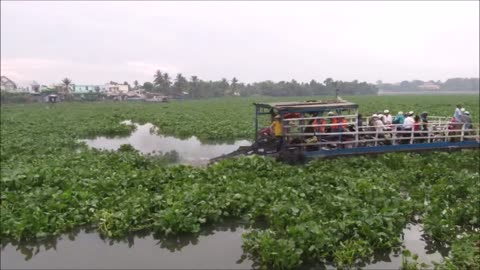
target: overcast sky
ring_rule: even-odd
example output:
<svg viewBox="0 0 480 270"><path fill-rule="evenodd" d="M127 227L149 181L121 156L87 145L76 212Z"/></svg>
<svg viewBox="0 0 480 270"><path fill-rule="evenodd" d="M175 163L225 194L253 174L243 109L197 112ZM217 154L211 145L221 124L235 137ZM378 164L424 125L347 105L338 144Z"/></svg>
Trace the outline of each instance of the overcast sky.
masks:
<svg viewBox="0 0 480 270"><path fill-rule="evenodd" d="M66 76L78 84L102 84L109 81L151 81L156 69L171 73L172 78L178 71L189 77L195 75L205 80L237 77L242 82L269 80L287 80L308 81L312 78L321 81L328 77L340 80L348 80L397 82L405 79L442 80L452 77L479 77L479 1L453 2L415 2L411 1L363 2L135 2L7 2L1 1L1 73L16 81L35 80L43 84L56 83Z"/></svg>

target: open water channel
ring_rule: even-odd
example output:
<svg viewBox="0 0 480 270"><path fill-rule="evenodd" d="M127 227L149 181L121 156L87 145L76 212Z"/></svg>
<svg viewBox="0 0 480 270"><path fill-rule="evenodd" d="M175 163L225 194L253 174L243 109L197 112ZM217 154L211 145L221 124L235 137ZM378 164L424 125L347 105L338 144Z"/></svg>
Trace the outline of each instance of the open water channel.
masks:
<svg viewBox="0 0 480 270"><path fill-rule="evenodd" d="M204 228L199 236L187 235L171 238L156 236L148 232L134 234L118 240L104 239L97 232L83 228L60 236L40 241L21 243L3 243L1 249L1 269L161 269L248 269L257 268L256 264L246 256L242 248L242 235L248 228L237 222L228 222L222 225ZM195 137L184 140L169 136L157 135L153 124L137 125L137 129L129 136L112 138L100 137L90 140L83 140L91 147L116 151L122 144L130 144L135 148L145 154L174 151L179 153L179 163L194 165L206 165L211 158L234 151L240 146L249 145L249 141L238 141L232 144L203 144ZM402 237L405 248L419 255L419 261L432 265L432 261L440 262L448 251L436 249L423 238L421 224L410 224L405 228ZM401 255L392 253L388 254L378 254L370 264L360 266L365 269L399 269L402 262ZM330 265L315 265L309 264L302 267L304 269L336 269Z"/></svg>
<svg viewBox="0 0 480 270"><path fill-rule="evenodd" d="M110 138L101 136L94 139L81 140L89 146L97 149L112 150L117 150L123 144L129 144L144 154L166 153L173 151L177 152L179 156L178 163L197 166L198 165L206 165L211 158L217 157L235 151L241 146L247 146L252 144L247 140L240 140L233 143L205 144L201 143L197 137L193 136L187 139L180 139L172 136L168 136L157 134L158 130L155 126L149 123L142 125L136 124L129 121L124 121L125 124L132 124L136 126L136 130L126 137L116 137Z"/></svg>

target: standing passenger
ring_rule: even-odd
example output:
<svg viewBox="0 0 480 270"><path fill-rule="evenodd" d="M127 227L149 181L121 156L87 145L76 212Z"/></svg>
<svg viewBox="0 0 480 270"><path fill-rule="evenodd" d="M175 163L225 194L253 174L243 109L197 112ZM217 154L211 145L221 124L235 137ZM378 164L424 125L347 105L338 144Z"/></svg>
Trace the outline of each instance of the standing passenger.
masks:
<svg viewBox="0 0 480 270"><path fill-rule="evenodd" d="M413 117L414 113L415 112L411 111L407 114L407 116L404 121L403 127L403 131L412 131L415 123L415 121ZM403 137L410 137L411 135L411 133L409 133L405 132Z"/></svg>
<svg viewBox="0 0 480 270"><path fill-rule="evenodd" d="M271 125L271 127L272 129L277 142L277 151L279 151L280 150L283 143L283 128L280 115L277 114L274 118L274 120Z"/></svg>
<svg viewBox="0 0 480 270"><path fill-rule="evenodd" d="M397 115L393 121L391 122L394 124L399 124L403 125L404 123L405 117L403 112L401 111L399 111Z"/></svg>
<svg viewBox="0 0 480 270"><path fill-rule="evenodd" d="M456 122L460 122L461 118L460 120L461 113L462 115L461 110L461 105L459 104L457 104L454 114L454 119L455 117Z"/></svg>
<svg viewBox="0 0 480 270"><path fill-rule="evenodd" d="M363 129L363 124L362 115L360 114L358 114L357 121L357 129L358 131L362 131Z"/></svg>
<svg viewBox="0 0 480 270"><path fill-rule="evenodd" d="M384 111L384 124L389 125L391 125L393 120L392 121L392 117L391 114L390 114L388 109L387 109L385 110Z"/></svg>
<svg viewBox="0 0 480 270"><path fill-rule="evenodd" d="M465 111L463 115L461 117L462 122L465 124L465 129L471 129L472 127L470 113L467 111Z"/></svg>
<svg viewBox="0 0 480 270"><path fill-rule="evenodd" d="M417 137L421 137L421 133L419 131L421 130L420 121L420 116L416 115L415 114L414 121L413 129L414 131L414 136Z"/></svg>
<svg viewBox="0 0 480 270"><path fill-rule="evenodd" d="M382 121L380 119L377 115L375 115L371 118L373 118L373 124L376 129L377 132L382 132L380 131L386 130L386 128Z"/></svg>
<svg viewBox="0 0 480 270"><path fill-rule="evenodd" d="M420 116L422 124L422 129L423 131L427 131L428 129L428 121L427 116L428 118L428 112L422 112Z"/></svg>

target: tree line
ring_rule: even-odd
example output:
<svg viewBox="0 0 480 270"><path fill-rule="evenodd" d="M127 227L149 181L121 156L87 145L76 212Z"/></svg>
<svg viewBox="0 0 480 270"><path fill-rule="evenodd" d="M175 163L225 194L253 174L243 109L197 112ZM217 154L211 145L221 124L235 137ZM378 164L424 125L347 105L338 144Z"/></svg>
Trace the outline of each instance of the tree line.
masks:
<svg viewBox="0 0 480 270"><path fill-rule="evenodd" d="M142 88L146 91L160 93L164 95L183 96L188 96L192 98L204 98L228 96L250 96L255 95L278 96L301 96L324 95L334 95L337 89L341 95L360 95L377 94L378 89L375 85L364 82L359 82L356 80L351 82L341 81L336 81L331 78L327 78L324 82L319 82L312 80L307 83L294 81L296 80L275 82L271 81L266 81L251 83L246 83L240 82L235 76L230 80L223 78L217 81L207 81L199 79L197 76L186 77L179 72L174 79L166 72L156 70L153 81L144 83ZM138 81L134 81L135 89L139 88Z"/></svg>
<svg viewBox="0 0 480 270"><path fill-rule="evenodd" d="M438 86L438 90L443 91L479 91L479 78L449 78L445 82L429 80L429 81L416 80L408 81L403 81L398 84L384 83L377 81L377 85L380 89L388 91L400 91L398 92L417 91L422 90L421 86L427 83L428 84Z"/></svg>

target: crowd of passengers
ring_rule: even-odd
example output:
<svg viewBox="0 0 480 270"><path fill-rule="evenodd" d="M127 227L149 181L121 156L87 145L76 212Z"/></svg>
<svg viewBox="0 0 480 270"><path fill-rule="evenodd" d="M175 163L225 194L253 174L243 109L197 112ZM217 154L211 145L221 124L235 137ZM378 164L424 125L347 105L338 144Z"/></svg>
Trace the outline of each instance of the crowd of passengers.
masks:
<svg viewBox="0 0 480 270"><path fill-rule="evenodd" d="M419 115L417 115L412 111L405 114L401 110L393 119L388 109L383 112L385 113L377 113L372 115L369 122L369 126L375 127L377 131L386 130L391 130L393 129L405 131L428 131L428 112L423 112ZM460 106L458 104L453 117L449 123L449 129L459 129L465 124L465 129L471 129L472 127L470 113ZM359 115L359 121L358 126L362 127L361 119L361 115Z"/></svg>
<svg viewBox="0 0 480 270"><path fill-rule="evenodd" d="M415 137L426 136L422 131L429 131L428 124L428 112L423 112L419 115L411 111L405 113L400 110L394 118L390 113L388 109L381 112L375 113L369 119L367 125L364 125L361 113L358 116L356 125L349 124L347 120L342 115L338 115L332 111L328 112L326 118L314 119L309 121L308 126L304 131L306 133L312 133L320 135L328 135L322 137L327 140L343 140L354 136L343 136L343 139L338 135L328 136L329 133L348 132L356 131L355 128L358 127L358 131L384 131L377 136L383 138L386 131L401 131L399 137L411 137L412 131ZM461 105L457 105L453 117L448 124L448 129L453 131L462 129L462 125L466 129L472 129L472 124L470 114ZM261 131L262 135L271 136L275 137L279 146L283 144L283 127L281 118L278 114L273 117L272 125L268 128ZM318 140L317 136L306 137L305 141L301 141L297 138L293 138L289 143L314 143ZM284 116L285 119L289 119L300 118L300 114L296 113L291 113ZM310 117L317 117L318 113L312 113Z"/></svg>

